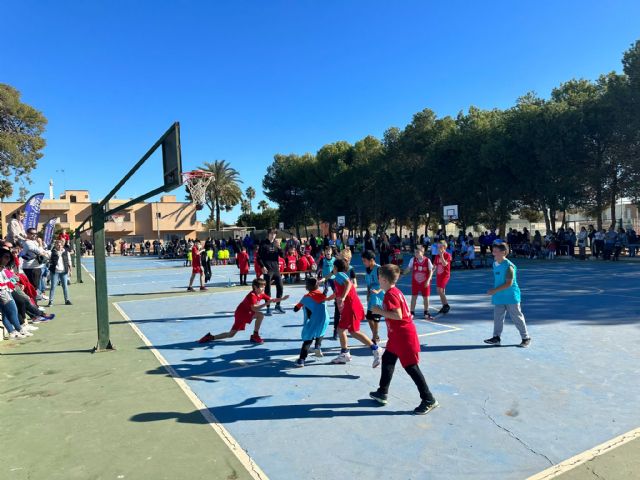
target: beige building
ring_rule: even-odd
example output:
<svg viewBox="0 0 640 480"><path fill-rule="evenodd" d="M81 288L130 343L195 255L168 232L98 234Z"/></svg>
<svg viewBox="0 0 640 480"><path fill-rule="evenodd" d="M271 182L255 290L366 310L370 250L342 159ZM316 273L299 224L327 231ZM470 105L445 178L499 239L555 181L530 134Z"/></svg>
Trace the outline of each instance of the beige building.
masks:
<svg viewBox="0 0 640 480"><path fill-rule="evenodd" d="M109 219L105 224L105 237L107 241L113 241L117 243L121 241L139 243L147 240L152 241L159 238L164 242L173 238L195 238L197 233L203 229L203 225L196 218L196 211L194 203L176 202L176 195L163 195L159 202L139 203L120 212L121 217L119 222ZM58 226L71 232L91 214L91 204L89 190L67 190L57 199L44 199L42 203L39 224L40 232L45 223L55 217L59 218ZM24 203L14 202L0 203L2 236L6 235L7 226L13 215L23 207ZM111 209L126 202L130 199L112 199L107 207ZM89 238L89 233L85 233L82 238Z"/></svg>

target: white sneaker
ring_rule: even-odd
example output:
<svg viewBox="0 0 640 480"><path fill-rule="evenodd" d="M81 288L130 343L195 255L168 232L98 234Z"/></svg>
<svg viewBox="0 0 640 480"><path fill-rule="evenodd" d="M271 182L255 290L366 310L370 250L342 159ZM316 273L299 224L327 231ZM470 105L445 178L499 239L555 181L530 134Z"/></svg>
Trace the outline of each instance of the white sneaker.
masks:
<svg viewBox="0 0 640 480"><path fill-rule="evenodd" d="M23 327L23 329L30 331L35 331L39 329L39 328L31 324L25 324Z"/></svg>
<svg viewBox="0 0 640 480"><path fill-rule="evenodd" d="M341 353L330 362L333 364L345 364L351 361L351 357L350 353L346 352L348 353Z"/></svg>
<svg viewBox="0 0 640 480"><path fill-rule="evenodd" d="M315 347L314 352L315 357L324 357L324 355L321 349L320 348L316 348Z"/></svg>
<svg viewBox="0 0 640 480"><path fill-rule="evenodd" d="M380 347L379 346L376 350L372 350L373 355L374 359L373 358L372 368L374 368L378 367L381 363L381 357L382 351L381 353L382 348Z"/></svg>
<svg viewBox="0 0 640 480"><path fill-rule="evenodd" d="M20 331L15 330L9 334L9 338L12 339L21 339L26 337L19 332Z"/></svg>
<svg viewBox="0 0 640 480"><path fill-rule="evenodd" d="M33 334L24 328L22 329L21 329L19 333L25 337L29 337L33 336Z"/></svg>

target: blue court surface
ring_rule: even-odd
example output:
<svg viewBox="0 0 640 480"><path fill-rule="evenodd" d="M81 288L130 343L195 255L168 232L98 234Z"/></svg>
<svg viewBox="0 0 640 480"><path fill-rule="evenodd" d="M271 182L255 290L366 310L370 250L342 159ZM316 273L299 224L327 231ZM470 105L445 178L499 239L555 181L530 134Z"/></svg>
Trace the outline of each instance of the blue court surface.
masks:
<svg viewBox="0 0 640 480"><path fill-rule="evenodd" d="M367 395L378 386L380 370L371 368L372 355L367 348L354 348L350 365L331 365L338 342L324 340L325 358L312 357L305 368L293 367L299 351L302 314L290 309L304 293L301 287L284 286L290 296L285 314L267 317L260 332L266 343L256 346L248 342L252 327L229 340L200 345L195 341L207 332L224 332L232 326L234 309L247 292L238 290L168 295L164 298L127 300L116 303L268 477L276 479L372 478L399 479L523 479L640 425L637 403L640 396L640 273L639 264L565 261L520 261L519 281L523 291L523 308L533 341L528 350L514 347L520 340L517 330L507 318L501 347L486 346L482 341L492 335L492 308L486 290L492 286L492 270L454 271L448 289L451 312L431 322L416 320L423 351L419 365L441 406L422 418L410 413L420 400L415 386L398 363L386 407L376 405ZM109 287L111 292L145 293L143 285L121 288L140 267L138 258L109 260ZM169 285L185 287L190 269L157 268L152 261L142 275L163 279L158 291ZM131 421L155 421L159 418L192 421L196 417L172 412L140 412ZM149 375L168 375L161 365ZM441 307L433 287L432 306ZM219 267L224 277L236 267ZM400 284L407 294L409 280L406 276ZM417 317L422 316L422 299L418 300ZM361 330L370 333L365 322Z"/></svg>

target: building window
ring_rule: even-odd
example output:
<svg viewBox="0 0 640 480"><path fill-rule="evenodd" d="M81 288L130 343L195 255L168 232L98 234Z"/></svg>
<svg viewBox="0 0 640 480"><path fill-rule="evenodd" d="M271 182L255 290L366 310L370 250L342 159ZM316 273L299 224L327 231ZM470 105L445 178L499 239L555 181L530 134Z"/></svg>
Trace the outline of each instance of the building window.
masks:
<svg viewBox="0 0 640 480"><path fill-rule="evenodd" d="M73 203L77 203L77 197L75 195L71 195L70 198L70 202Z"/></svg>

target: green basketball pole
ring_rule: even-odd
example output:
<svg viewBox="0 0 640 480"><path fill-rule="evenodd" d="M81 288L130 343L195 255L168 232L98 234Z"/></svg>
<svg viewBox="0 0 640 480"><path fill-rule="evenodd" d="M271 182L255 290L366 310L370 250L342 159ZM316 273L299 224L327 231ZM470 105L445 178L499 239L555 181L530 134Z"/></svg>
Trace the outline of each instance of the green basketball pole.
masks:
<svg viewBox="0 0 640 480"><path fill-rule="evenodd" d="M81 256L81 246L80 231L78 228L75 233L74 243L75 247L75 252L76 274L76 283L83 283L82 277Z"/></svg>
<svg viewBox="0 0 640 480"><path fill-rule="evenodd" d="M95 286L98 342L92 351L99 352L115 350L110 338L109 309L105 244L105 220L110 216L160 193L172 191L182 183L180 134L179 123L175 122L130 170L110 192L98 203L91 203L91 215L84 220L76 229L76 239L78 278L81 279L80 266L80 235L85 224L90 220L93 237L94 251ZM158 148L162 148L163 170L164 181L163 185L118 206L108 210L108 202Z"/></svg>
<svg viewBox="0 0 640 480"><path fill-rule="evenodd" d="M92 220L93 242L96 247L94 251L96 305L98 338L98 342L95 351L113 350L114 349L110 339L110 328L109 323L107 278L104 228L105 218L103 206L98 203L92 203Z"/></svg>

